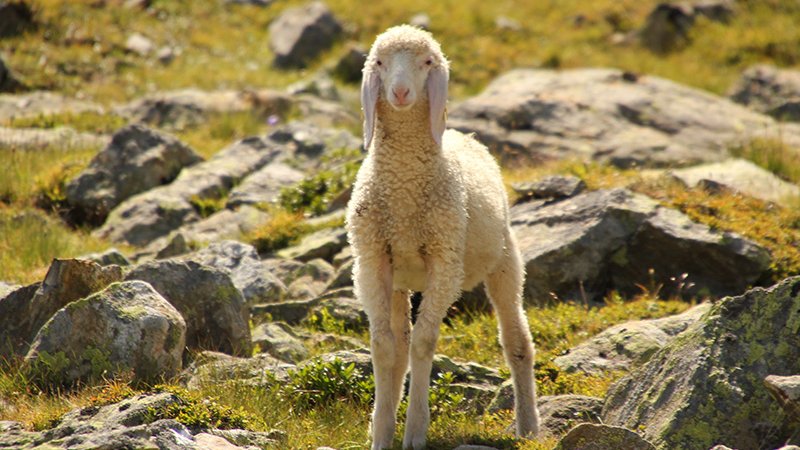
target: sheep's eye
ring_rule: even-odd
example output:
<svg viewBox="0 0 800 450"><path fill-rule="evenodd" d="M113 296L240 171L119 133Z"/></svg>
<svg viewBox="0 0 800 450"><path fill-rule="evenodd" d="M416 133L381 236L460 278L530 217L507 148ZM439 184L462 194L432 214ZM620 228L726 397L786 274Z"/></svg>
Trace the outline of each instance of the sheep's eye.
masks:
<svg viewBox="0 0 800 450"><path fill-rule="evenodd" d="M425 63L426 65L431 66L432 64L432 60L428 59Z"/></svg>
<svg viewBox="0 0 800 450"><path fill-rule="evenodd" d="M378 66L382 66L382 61L378 60L377 63Z"/></svg>

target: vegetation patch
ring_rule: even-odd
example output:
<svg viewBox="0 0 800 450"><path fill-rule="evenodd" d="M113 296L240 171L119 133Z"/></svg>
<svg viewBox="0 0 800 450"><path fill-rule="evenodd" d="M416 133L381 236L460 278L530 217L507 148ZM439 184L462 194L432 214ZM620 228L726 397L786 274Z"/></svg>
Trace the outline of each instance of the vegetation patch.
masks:
<svg viewBox="0 0 800 450"><path fill-rule="evenodd" d="M742 145L731 148L731 153L735 156L746 159L788 181L796 184L800 183L800 149L792 147L780 139L774 138L756 138Z"/></svg>
<svg viewBox="0 0 800 450"><path fill-rule="evenodd" d="M293 212L303 212L314 215L326 212L331 202L344 191L352 185L361 163L360 154L357 150L350 150L342 149L321 157L321 165L333 168L320 171L311 176L306 178L294 186L282 189L279 198L280 205L287 210Z"/></svg>
<svg viewBox="0 0 800 450"><path fill-rule="evenodd" d="M86 132L98 134L111 134L120 128L126 125L127 121L122 117L114 114L102 113L92 111L78 112L72 112L71 111L55 114L42 114L35 116L13 118L7 121L4 125L14 128L38 128L49 129L59 127L70 127L80 132Z"/></svg>
<svg viewBox="0 0 800 450"><path fill-rule="evenodd" d="M165 419L172 419L192 429L253 429L260 428L258 418L244 411L240 408L236 408L222 404L213 398L205 397L196 392L172 385L156 385L153 392L169 392L177 397L178 402L169 404L161 408L149 410L150 421Z"/></svg>
<svg viewBox="0 0 800 450"><path fill-rule="evenodd" d="M258 252L263 254L270 253L297 243L301 237L311 232L312 228L304 222L303 214L284 211L275 208L269 220L263 225L255 230L246 237L246 240L258 250Z"/></svg>

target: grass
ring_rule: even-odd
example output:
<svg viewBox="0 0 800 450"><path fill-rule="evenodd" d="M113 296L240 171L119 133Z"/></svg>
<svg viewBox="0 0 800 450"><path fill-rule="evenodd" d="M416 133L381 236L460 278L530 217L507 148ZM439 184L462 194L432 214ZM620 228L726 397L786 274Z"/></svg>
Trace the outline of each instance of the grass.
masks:
<svg viewBox="0 0 800 450"><path fill-rule="evenodd" d="M125 119L120 116L108 113L102 113L90 111L84 112L67 112L52 114L42 114L37 116L13 118L2 125L14 128L39 128L48 129L63 126L70 127L81 132L87 132L99 134L108 134L112 133L126 124Z"/></svg>
<svg viewBox="0 0 800 450"><path fill-rule="evenodd" d="M800 150L792 147L779 138L756 138L744 145L732 148L731 152L734 156L746 159L788 181L796 184L800 183Z"/></svg>

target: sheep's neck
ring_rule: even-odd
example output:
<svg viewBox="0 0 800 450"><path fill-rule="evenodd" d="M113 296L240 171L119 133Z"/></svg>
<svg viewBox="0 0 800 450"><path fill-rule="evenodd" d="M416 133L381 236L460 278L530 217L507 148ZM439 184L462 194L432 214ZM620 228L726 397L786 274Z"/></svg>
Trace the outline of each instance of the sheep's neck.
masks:
<svg viewBox="0 0 800 450"><path fill-rule="evenodd" d="M375 134L375 144L374 148L378 156L388 156L388 152L395 156L401 156L397 153L402 153L404 159L411 155L419 157L425 155L429 157L440 154L441 150L433 139L430 127L429 108L427 98L417 102L410 109L403 111L398 111L391 107L385 100L381 99L377 103Z"/></svg>

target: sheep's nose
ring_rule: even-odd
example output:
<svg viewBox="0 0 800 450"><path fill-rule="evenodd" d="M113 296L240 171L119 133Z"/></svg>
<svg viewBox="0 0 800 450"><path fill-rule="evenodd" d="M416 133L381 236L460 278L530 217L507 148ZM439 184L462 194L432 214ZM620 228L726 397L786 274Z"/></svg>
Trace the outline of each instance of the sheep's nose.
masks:
<svg viewBox="0 0 800 450"><path fill-rule="evenodd" d="M410 92L410 88L404 87L395 87L392 91L397 100L401 103L405 103L406 98Z"/></svg>

